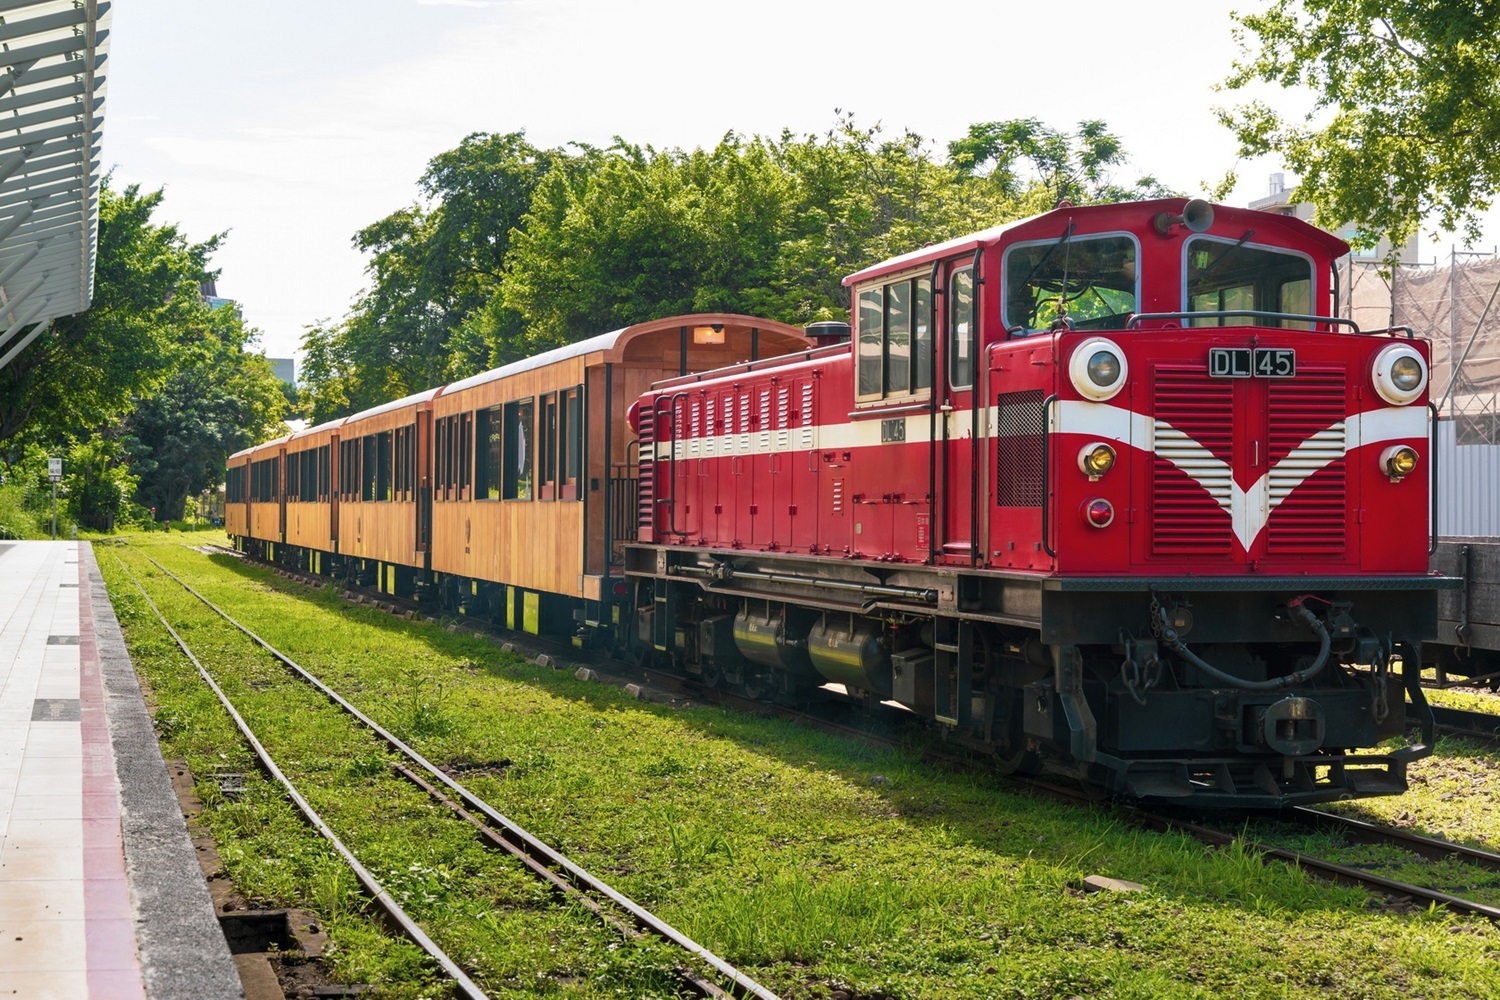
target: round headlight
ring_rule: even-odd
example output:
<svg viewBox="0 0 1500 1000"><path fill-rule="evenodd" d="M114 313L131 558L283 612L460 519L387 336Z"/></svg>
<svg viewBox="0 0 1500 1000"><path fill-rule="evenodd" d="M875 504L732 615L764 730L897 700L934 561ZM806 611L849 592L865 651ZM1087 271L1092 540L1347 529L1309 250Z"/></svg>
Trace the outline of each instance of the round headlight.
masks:
<svg viewBox="0 0 1500 1000"><path fill-rule="evenodd" d="M1095 400L1105 400L1117 394L1126 383L1128 368L1124 352L1112 341L1102 338L1094 338L1080 344L1072 353L1069 363L1069 374L1074 387L1085 397Z"/></svg>
<svg viewBox="0 0 1500 1000"><path fill-rule="evenodd" d="M1372 368L1372 380L1379 395L1388 402L1397 405L1406 405L1416 400L1427 386L1428 374L1426 362L1416 348L1408 344L1396 343L1383 348L1376 356Z"/></svg>
<svg viewBox="0 0 1500 1000"><path fill-rule="evenodd" d="M1385 449L1381 457L1381 466L1385 473L1392 478L1399 479L1413 472L1418 464L1418 456L1416 451L1408 446L1395 446Z"/></svg>
<svg viewBox="0 0 1500 1000"><path fill-rule="evenodd" d="M1096 385L1105 388L1112 386L1119 378L1121 363L1119 357L1109 350L1098 350L1089 359L1086 370L1091 381Z"/></svg>
<svg viewBox="0 0 1500 1000"><path fill-rule="evenodd" d="M1106 527L1113 521L1114 515L1113 506L1105 499L1094 499L1085 503L1083 512L1086 520L1091 526L1098 528Z"/></svg>
<svg viewBox="0 0 1500 1000"><path fill-rule="evenodd" d="M1408 356L1402 356L1395 359L1392 363L1390 369L1391 380L1397 388L1408 392L1417 388L1420 384L1425 373L1419 359Z"/></svg>
<svg viewBox="0 0 1500 1000"><path fill-rule="evenodd" d="M1103 442L1096 442L1084 447L1079 453L1078 460L1080 470L1092 479L1100 477L1113 466L1116 458L1116 453L1113 447Z"/></svg>

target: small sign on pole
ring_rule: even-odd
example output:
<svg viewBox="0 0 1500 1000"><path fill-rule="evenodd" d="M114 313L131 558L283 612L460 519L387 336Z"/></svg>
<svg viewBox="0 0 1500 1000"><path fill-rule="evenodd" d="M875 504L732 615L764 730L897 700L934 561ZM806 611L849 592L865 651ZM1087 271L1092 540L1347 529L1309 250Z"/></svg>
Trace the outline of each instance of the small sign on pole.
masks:
<svg viewBox="0 0 1500 1000"><path fill-rule="evenodd" d="M52 538L56 541L57 533L57 485L62 477L62 459L58 457L49 457L48 465L49 480L52 486Z"/></svg>

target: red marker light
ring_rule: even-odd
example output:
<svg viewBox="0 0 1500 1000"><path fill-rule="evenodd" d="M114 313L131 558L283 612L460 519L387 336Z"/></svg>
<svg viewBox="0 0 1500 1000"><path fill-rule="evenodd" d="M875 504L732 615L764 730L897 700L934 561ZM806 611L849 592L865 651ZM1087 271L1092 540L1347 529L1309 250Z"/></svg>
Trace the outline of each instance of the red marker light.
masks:
<svg viewBox="0 0 1500 1000"><path fill-rule="evenodd" d="M1108 526L1114 519L1114 509L1108 501L1103 499L1095 499L1085 503L1084 514L1086 521L1094 527L1101 528Z"/></svg>

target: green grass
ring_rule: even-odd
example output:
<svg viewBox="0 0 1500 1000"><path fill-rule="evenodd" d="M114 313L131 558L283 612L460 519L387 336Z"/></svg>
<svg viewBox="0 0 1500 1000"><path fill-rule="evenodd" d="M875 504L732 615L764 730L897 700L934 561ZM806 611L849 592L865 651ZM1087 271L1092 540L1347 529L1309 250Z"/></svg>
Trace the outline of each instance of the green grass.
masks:
<svg viewBox="0 0 1500 1000"><path fill-rule="evenodd" d="M438 763L470 768L459 778L503 812L785 997L827 997L836 987L862 998L1045 997L1487 997L1500 993L1500 934L1490 925L1437 912L1406 916L1371 908L1369 898L1233 849L1207 849L1181 835L1141 832L1101 810L1087 811L1029 797L987 775L959 773L923 762L918 749L890 750L771 719L706 707L677 707L635 701L613 686L583 682L501 652L494 641L404 621L288 582L232 558L203 556L160 534L135 539L258 632ZM661 988L661 950L619 946L587 918L566 919L470 846L448 841L432 807L413 791L384 791L383 750L322 728L316 700L247 658L240 697L263 700L266 720L280 722L290 767L328 789L318 808L441 932L456 956L485 970L498 995L622 996ZM205 817L241 890L269 901L310 906L327 919L344 972L354 980L387 982L390 995L415 996L433 987L401 979L411 958L373 932L327 853L297 834L269 789L226 804L207 788ZM168 752L187 756L201 784L216 760L248 771L243 752L133 602L100 552L139 667L152 681ZM1078 887L1092 873L1144 883L1144 893L1084 895ZM405 823L398 844L387 834L360 837L374 813ZM204 625L192 640L231 648ZM203 617L186 598L167 613Z"/></svg>

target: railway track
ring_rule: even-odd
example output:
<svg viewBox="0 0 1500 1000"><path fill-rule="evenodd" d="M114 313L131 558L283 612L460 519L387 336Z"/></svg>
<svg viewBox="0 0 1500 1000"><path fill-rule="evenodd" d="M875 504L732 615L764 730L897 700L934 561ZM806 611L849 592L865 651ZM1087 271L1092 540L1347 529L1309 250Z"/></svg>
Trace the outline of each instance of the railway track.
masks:
<svg viewBox="0 0 1500 1000"><path fill-rule="evenodd" d="M1390 878L1355 865L1335 862L1301 851L1281 847L1187 817L1106 802L1082 788L1028 777L1007 778L1018 788L1086 807L1111 808L1127 820L1155 829L1181 831L1210 846L1226 847L1237 843L1272 863L1291 864L1331 881L1358 886L1404 905L1433 904L1500 922L1500 907L1434 888ZM1276 815L1286 825L1336 834L1348 842L1392 848L1436 864L1462 863L1478 871L1500 873L1500 854L1300 806ZM743 698L727 691L708 689L677 676L592 657L594 666L611 672L624 684L623 674L643 675L654 686L674 694L743 710L769 711L825 731L895 747L900 741L860 727L852 726L806 711ZM1500 742L1500 716L1435 707L1438 724L1447 732ZM992 765L978 755L956 747L952 750L929 748L923 756L946 765L984 768ZM578 651L528 634L523 641L534 653L579 657ZM381 594L370 597L396 611L419 606ZM324 579L280 568L276 572L313 586L328 582Z"/></svg>
<svg viewBox="0 0 1500 1000"><path fill-rule="evenodd" d="M316 689L331 705L355 719L403 759L395 773L431 796L472 828L483 844L510 856L557 895L577 903L627 937L653 936L679 950L686 960L709 969L705 974L683 963L677 972L684 988L699 997L748 1000L779 1000L776 994L533 835L488 804L283 653L275 648L145 552L138 554L287 669L295 677ZM116 554L123 572L139 590L158 619L230 715L267 774L278 782L312 827L329 841L355 874L372 902L452 980L460 996L481 1000L487 997L470 976L418 925L327 824L277 764L213 676L169 622L140 581Z"/></svg>

